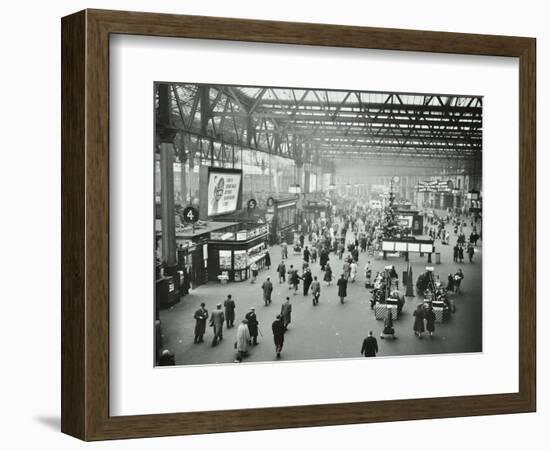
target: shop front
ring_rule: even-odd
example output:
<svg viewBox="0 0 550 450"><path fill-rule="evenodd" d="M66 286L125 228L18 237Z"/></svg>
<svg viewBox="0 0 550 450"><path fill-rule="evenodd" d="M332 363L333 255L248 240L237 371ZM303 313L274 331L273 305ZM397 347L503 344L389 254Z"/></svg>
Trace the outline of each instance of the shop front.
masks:
<svg viewBox="0 0 550 450"><path fill-rule="evenodd" d="M223 277L227 276L227 281L243 281L248 279L250 275L250 267L253 263L257 264L259 269L264 268L267 249L268 224L240 224L242 229L236 231L212 233L209 241L208 254L208 273L209 279L214 280L221 276Z"/></svg>
<svg viewBox="0 0 550 450"><path fill-rule="evenodd" d="M294 240L294 233L297 223L297 200L296 196L291 198L281 199L276 199L272 198L268 199L266 214L266 220L270 221L270 226L269 241L271 245L285 241L291 244Z"/></svg>
<svg viewBox="0 0 550 450"><path fill-rule="evenodd" d="M233 222L201 222L194 226L188 225L180 227L176 230L177 260L177 270L180 278L181 292L182 296L188 293L189 289L193 289L208 282L208 257L209 253L208 248L208 244L212 233L221 232L227 232L237 229L238 224Z"/></svg>
<svg viewBox="0 0 550 450"><path fill-rule="evenodd" d="M319 219L328 219L330 214L331 208L329 203L324 201L311 200L307 200L304 207L304 211L303 216L305 221L309 222L316 221Z"/></svg>
<svg viewBox="0 0 550 450"><path fill-rule="evenodd" d="M398 209L395 213L398 222L400 226L407 229L409 234L419 236L423 234L423 216L417 211L412 210L408 209Z"/></svg>

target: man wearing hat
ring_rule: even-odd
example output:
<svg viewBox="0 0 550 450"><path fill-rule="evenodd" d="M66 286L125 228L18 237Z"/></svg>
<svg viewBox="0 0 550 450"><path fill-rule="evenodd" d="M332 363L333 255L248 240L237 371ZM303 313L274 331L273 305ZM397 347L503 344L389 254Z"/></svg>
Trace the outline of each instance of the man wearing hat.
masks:
<svg viewBox="0 0 550 450"><path fill-rule="evenodd" d="M303 295L306 296L308 295L308 292L313 280L311 272L309 268L305 268L302 277L303 283Z"/></svg>
<svg viewBox="0 0 550 450"><path fill-rule="evenodd" d="M224 302L225 312L225 317L227 324L228 325L226 325L228 329L233 327L234 326L235 314L235 308L236 306L231 294L227 294L227 298Z"/></svg>
<svg viewBox="0 0 550 450"><path fill-rule="evenodd" d="M373 336L373 332L369 331L368 335L363 341L362 347L361 350L361 354L365 356L366 357L376 357L376 355L378 351L378 347L376 338Z"/></svg>
<svg viewBox="0 0 550 450"><path fill-rule="evenodd" d="M195 334L194 343L198 343L203 342L203 338L206 328L206 321L208 317L208 311L205 307L205 303L201 303L200 308L194 313L194 317L196 322L194 333Z"/></svg>
<svg viewBox="0 0 550 450"><path fill-rule="evenodd" d="M243 358L248 354L248 348L250 337L247 321L245 318L237 328L237 335L235 343L235 349L237 350L237 354L235 362L242 362Z"/></svg>
<svg viewBox="0 0 550 450"><path fill-rule="evenodd" d="M223 338L222 332L223 328L223 324L225 319L224 314L222 310L222 303L217 303L216 310L212 312L210 319L210 324L213 328L214 336L212 343L212 346L216 346L218 342L222 340Z"/></svg>
<svg viewBox="0 0 550 450"><path fill-rule="evenodd" d="M253 345L257 345L258 344L257 340L258 332L258 323L257 318L254 307L251 307L249 312L245 315L245 319L246 318L251 340Z"/></svg>
<svg viewBox="0 0 550 450"><path fill-rule="evenodd" d="M272 324L272 328L275 347L276 351L276 356L278 360L283 347L284 341L285 327L281 315L277 315L275 320Z"/></svg>
<svg viewBox="0 0 550 450"><path fill-rule="evenodd" d="M262 284L263 296L265 306L268 306L272 302L271 298L273 289L273 286L270 280L270 277L267 277L266 281Z"/></svg>
<svg viewBox="0 0 550 450"><path fill-rule="evenodd" d="M286 301L282 304L281 309L281 314L280 314L282 318L285 330L285 332L288 327L288 326L291 322L291 316L292 306L290 303L290 298L286 296Z"/></svg>

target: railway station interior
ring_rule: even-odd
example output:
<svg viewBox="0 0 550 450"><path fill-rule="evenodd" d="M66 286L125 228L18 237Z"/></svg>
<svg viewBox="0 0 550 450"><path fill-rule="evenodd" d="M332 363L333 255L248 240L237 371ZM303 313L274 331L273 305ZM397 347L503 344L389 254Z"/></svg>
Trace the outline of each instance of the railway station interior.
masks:
<svg viewBox="0 0 550 450"><path fill-rule="evenodd" d="M155 84L155 306L154 311L155 365L190 365L241 362L245 363L362 357L362 343L370 331L377 340L379 357L482 352L482 98L474 96L324 90L319 89L161 83ZM282 350L276 351L272 326L288 297L292 306L291 321L286 326ZM243 358L236 349L239 326L252 310L258 323ZM209 324L218 307L227 318L226 303L229 294L234 303L234 327L224 320L221 331ZM197 314L203 302L208 313L201 338L197 340ZM316 277L321 291L316 302L310 284ZM342 298L338 280L346 279L346 295ZM273 290L265 289L268 277ZM288 281L298 281L297 290Z"/></svg>

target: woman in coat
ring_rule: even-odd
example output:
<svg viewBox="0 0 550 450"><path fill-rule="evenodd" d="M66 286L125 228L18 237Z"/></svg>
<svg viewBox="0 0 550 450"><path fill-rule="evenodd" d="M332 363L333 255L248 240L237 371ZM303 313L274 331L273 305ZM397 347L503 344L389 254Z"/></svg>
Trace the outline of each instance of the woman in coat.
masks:
<svg viewBox="0 0 550 450"><path fill-rule="evenodd" d="M299 281L299 277L297 272L291 265L291 268L289 272L289 282L291 286L293 289L293 293L296 294L298 287Z"/></svg>
<svg viewBox="0 0 550 450"><path fill-rule="evenodd" d="M250 338L250 334L248 328L248 324L245 318L239 325L237 329L237 335L235 345L237 352L237 356L235 362L242 362L243 357L247 355Z"/></svg>
<svg viewBox="0 0 550 450"><path fill-rule="evenodd" d="M417 308L413 313L414 317L414 323L413 328L415 335L416 336L420 338L422 334L425 330L424 325L424 309L423 304L419 304Z"/></svg>
<svg viewBox="0 0 550 450"><path fill-rule="evenodd" d="M448 283L446 289L449 292L454 292L454 278L452 274L450 273L449 272L448 279Z"/></svg>
<svg viewBox="0 0 550 450"><path fill-rule="evenodd" d="M325 270L324 281L327 282L327 286L331 286L330 285L332 281L332 270L329 264L327 263Z"/></svg>
<svg viewBox="0 0 550 450"><path fill-rule="evenodd" d="M433 332L435 331L435 326L436 316L434 311L432 307L429 307L425 314L426 324L426 328L428 332L430 337L433 336Z"/></svg>

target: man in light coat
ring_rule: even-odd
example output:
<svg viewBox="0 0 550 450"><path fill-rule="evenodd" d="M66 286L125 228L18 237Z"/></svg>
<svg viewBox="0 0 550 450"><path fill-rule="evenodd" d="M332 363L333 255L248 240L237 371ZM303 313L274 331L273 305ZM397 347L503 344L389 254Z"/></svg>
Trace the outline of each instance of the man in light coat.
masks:
<svg viewBox="0 0 550 450"><path fill-rule="evenodd" d="M248 354L248 350L250 339L250 335L246 318L237 326L237 335L235 345L237 352L237 356L235 362L242 362L243 357L244 357Z"/></svg>

